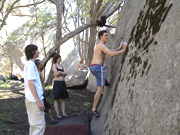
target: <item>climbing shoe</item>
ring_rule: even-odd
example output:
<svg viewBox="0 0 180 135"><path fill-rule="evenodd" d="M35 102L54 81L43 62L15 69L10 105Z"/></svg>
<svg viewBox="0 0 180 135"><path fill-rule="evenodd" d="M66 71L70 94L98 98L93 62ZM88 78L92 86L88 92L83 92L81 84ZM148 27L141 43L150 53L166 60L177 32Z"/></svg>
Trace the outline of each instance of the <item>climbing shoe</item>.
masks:
<svg viewBox="0 0 180 135"><path fill-rule="evenodd" d="M51 125L56 125L54 124L58 123L58 120L52 120L51 123Z"/></svg>
<svg viewBox="0 0 180 135"><path fill-rule="evenodd" d="M100 115L96 109L95 111L90 112L93 113L91 114L97 117L100 117Z"/></svg>

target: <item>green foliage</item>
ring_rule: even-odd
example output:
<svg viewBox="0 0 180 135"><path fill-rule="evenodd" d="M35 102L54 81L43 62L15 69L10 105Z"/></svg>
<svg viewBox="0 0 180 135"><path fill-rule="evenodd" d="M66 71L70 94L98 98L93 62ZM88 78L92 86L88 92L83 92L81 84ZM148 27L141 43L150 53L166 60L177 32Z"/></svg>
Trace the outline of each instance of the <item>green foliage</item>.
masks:
<svg viewBox="0 0 180 135"><path fill-rule="evenodd" d="M84 17L89 18L90 16L90 10L91 6L90 8L91 2L91 0L73 0L73 1L77 6L74 12L71 13L70 17L72 18L77 17L78 13L77 10L78 12L78 7L80 11L80 17L82 18L86 18Z"/></svg>
<svg viewBox="0 0 180 135"><path fill-rule="evenodd" d="M47 35L45 34L49 32L48 31L56 27L56 22L57 24L56 17L57 16L54 16L50 13L43 11L45 10L40 10L38 13L37 17L36 18L32 18L31 22L25 25L27 28L28 26L29 31L27 35L32 36L30 37L38 36L42 36Z"/></svg>
<svg viewBox="0 0 180 135"><path fill-rule="evenodd" d="M12 52L15 47L16 49L16 47L18 44L19 40L21 40L21 37L15 32L10 33L7 37L7 38L3 43L1 47L0 45L0 51L1 49L2 53L4 53L7 58L11 59L12 55L11 57L11 52Z"/></svg>
<svg viewBox="0 0 180 135"><path fill-rule="evenodd" d="M48 85L44 88L47 89L52 89L53 86L52 85Z"/></svg>
<svg viewBox="0 0 180 135"><path fill-rule="evenodd" d="M91 0L73 0L73 1L76 5L75 11L74 11L70 14L69 18L77 18L78 14L78 8L80 12L79 13L80 19L85 18L90 18L91 2ZM108 24L112 25L110 24L116 25L118 21L118 13L115 14L110 17L109 18L107 22L107 24ZM99 11L104 10L102 9L104 5L109 1L107 0L103 0L102 4ZM110 2L109 7L111 4L111 6L115 4L116 1L112 1L114 2Z"/></svg>
<svg viewBox="0 0 180 135"><path fill-rule="evenodd" d="M7 38L7 40L3 43L6 45L12 44L16 44L18 37L18 35L14 33L10 33Z"/></svg>
<svg viewBox="0 0 180 135"><path fill-rule="evenodd" d="M110 25L117 25L118 21L118 13L114 13L112 16L107 19L107 24Z"/></svg>
<svg viewBox="0 0 180 135"><path fill-rule="evenodd" d="M0 88L10 88L12 86L10 84L6 83L0 81Z"/></svg>
<svg viewBox="0 0 180 135"><path fill-rule="evenodd" d="M33 16L31 20L26 22L22 27L14 31L9 34L8 35L6 39L0 48L0 53L3 54L5 53L4 57L5 56L9 58L10 58L11 50L12 52L14 48L19 47L19 45L22 45L29 37L31 40L35 40L39 38L39 37L42 38L42 37L44 38L48 32L53 34L55 33L54 30L56 27L56 15L54 15L51 13L50 13L44 9L41 10L39 10L36 12L36 16ZM50 39L46 38L46 42L47 41ZM54 32L49 32L52 31ZM50 38L52 38L51 36Z"/></svg>

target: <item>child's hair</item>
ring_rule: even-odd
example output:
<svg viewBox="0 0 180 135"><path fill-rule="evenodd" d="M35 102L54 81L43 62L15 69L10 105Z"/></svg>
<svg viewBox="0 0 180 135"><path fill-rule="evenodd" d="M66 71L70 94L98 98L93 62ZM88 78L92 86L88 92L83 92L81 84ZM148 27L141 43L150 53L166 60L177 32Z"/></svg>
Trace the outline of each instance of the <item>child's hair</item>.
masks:
<svg viewBox="0 0 180 135"><path fill-rule="evenodd" d="M81 59L79 63L83 63L83 59L82 61Z"/></svg>
<svg viewBox="0 0 180 135"><path fill-rule="evenodd" d="M59 54L55 54L53 57L54 64L55 63L56 63L58 58L62 58L61 57Z"/></svg>
<svg viewBox="0 0 180 135"><path fill-rule="evenodd" d="M26 46L25 49L25 53L27 60L33 59L35 52L38 48L37 46L33 44L30 44Z"/></svg>
<svg viewBox="0 0 180 135"><path fill-rule="evenodd" d="M35 63L38 68L38 64L39 66L41 61L40 59L36 59L35 62Z"/></svg>

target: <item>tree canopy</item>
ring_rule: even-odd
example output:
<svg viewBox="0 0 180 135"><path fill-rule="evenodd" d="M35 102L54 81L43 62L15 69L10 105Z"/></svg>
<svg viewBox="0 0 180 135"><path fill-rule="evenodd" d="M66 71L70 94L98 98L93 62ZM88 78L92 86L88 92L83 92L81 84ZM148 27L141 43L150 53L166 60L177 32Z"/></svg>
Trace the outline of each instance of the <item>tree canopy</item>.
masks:
<svg viewBox="0 0 180 135"><path fill-rule="evenodd" d="M43 48L44 56L43 64L45 65L59 47L70 38L74 37L75 44L79 44L79 50L83 48L84 45L89 45L88 37L90 36L87 28L94 26L99 26L101 27L107 25L111 25L115 26L116 24L117 13L112 16L111 15L120 8L120 6L123 1L119 1L115 0L114 1L106 0L97 0L99 1L92 0L51 0L47 1L43 0L31 0L27 1L17 0L2 0L0 3L0 31L5 30L4 26L8 26L7 22L8 16L16 16L29 18L27 22L21 27L22 32L19 33L17 37L17 32L6 33L6 41L1 42L1 56L5 54L3 49L8 47L7 43L18 47L17 41L24 41L21 43L25 43L25 40L30 40L34 42L38 40L41 41ZM62 37L55 42L55 35L58 31L60 26L58 25L57 21L60 16L59 14L63 14L62 31ZM56 12L47 11L48 5L53 4L56 8ZM74 20L74 30L70 29L68 25L70 20ZM62 7L65 7L59 13L58 10L60 5L60 1L64 3ZM25 11L21 9L28 9L28 12L23 12ZM85 30L88 35L85 38ZM19 35L20 33L23 35ZM10 48L13 49L13 47Z"/></svg>

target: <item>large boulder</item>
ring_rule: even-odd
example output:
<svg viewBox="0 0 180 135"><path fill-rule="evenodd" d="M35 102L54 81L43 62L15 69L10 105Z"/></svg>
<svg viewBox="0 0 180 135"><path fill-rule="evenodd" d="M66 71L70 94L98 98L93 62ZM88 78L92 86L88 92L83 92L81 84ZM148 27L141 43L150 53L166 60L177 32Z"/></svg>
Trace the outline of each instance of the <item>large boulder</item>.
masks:
<svg viewBox="0 0 180 135"><path fill-rule="evenodd" d="M2 81L6 82L6 77L4 75L0 75L0 80L4 80Z"/></svg>
<svg viewBox="0 0 180 135"><path fill-rule="evenodd" d="M61 47L61 51L62 61L63 59L62 63L65 68L66 69L68 74L67 79L70 75L71 76L76 72L78 63L79 63L80 59L80 58L77 48L73 45L75 44L63 44Z"/></svg>
<svg viewBox="0 0 180 135"><path fill-rule="evenodd" d="M125 0L124 6L119 14L119 20L116 31L114 43L111 47L116 49L121 41L128 41L128 49L123 56L107 57L107 76L111 83L110 88L106 87L100 104L98 110L101 115L99 118L93 118L91 122L91 129L94 134L99 135L174 135L178 135L180 132L180 91L179 87L180 83L180 30L180 18L179 20L180 12L179 10L180 4L179 0L170 1L166 0L161 1L155 0L148 0L144 1L140 0Z"/></svg>
<svg viewBox="0 0 180 135"><path fill-rule="evenodd" d="M87 75L88 71L86 70L76 70L76 72L74 72L74 74L70 76L66 77L66 82L67 88L86 88L88 82Z"/></svg>
<svg viewBox="0 0 180 135"><path fill-rule="evenodd" d="M88 79L88 83L86 89L92 92L96 92L97 90L97 86L96 77L91 73L89 73L88 77L89 75Z"/></svg>

